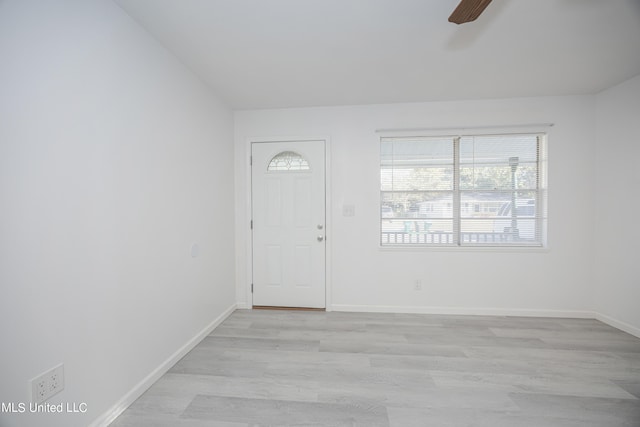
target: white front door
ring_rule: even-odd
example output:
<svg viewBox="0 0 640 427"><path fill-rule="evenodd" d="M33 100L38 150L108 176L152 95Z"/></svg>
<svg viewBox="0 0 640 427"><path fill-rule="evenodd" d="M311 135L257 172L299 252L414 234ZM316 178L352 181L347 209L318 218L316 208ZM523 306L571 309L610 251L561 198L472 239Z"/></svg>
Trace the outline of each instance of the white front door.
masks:
<svg viewBox="0 0 640 427"><path fill-rule="evenodd" d="M253 242L253 306L325 308L325 141L302 141L297 142L268 142L252 144L252 200Z"/></svg>

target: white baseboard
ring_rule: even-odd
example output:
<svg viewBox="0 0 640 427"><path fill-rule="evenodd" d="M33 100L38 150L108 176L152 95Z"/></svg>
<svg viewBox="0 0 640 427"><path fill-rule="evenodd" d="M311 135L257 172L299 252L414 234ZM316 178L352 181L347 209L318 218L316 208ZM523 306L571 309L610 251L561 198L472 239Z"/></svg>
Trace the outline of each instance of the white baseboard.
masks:
<svg viewBox="0 0 640 427"><path fill-rule="evenodd" d="M236 308L239 309L250 309L253 307L245 302L237 302L236 304Z"/></svg>
<svg viewBox="0 0 640 427"><path fill-rule="evenodd" d="M233 304L190 340L135 386L114 405L90 424L90 427L106 427L112 422L163 375L184 356L198 344L229 316L236 308L236 304Z"/></svg>
<svg viewBox="0 0 640 427"><path fill-rule="evenodd" d="M618 320L606 315L596 312L595 317L596 319L613 327L640 338L640 328L634 326L624 322Z"/></svg>
<svg viewBox="0 0 640 427"><path fill-rule="evenodd" d="M559 310L531 309L514 309L492 308L439 307L423 306L393 306L371 305L352 305L332 304L332 311L363 312L398 313L433 314L464 315L508 316L537 317L576 318L595 318L594 313L589 311Z"/></svg>

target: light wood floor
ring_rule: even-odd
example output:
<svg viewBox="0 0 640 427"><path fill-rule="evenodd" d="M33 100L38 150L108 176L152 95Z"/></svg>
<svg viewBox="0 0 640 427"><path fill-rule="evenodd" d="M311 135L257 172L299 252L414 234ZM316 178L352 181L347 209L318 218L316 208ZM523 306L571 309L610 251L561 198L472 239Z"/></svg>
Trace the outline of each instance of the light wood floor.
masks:
<svg viewBox="0 0 640 427"><path fill-rule="evenodd" d="M292 426L507 427L640 427L640 340L595 320L573 319L322 312L238 310L167 373L113 423L112 427Z"/></svg>

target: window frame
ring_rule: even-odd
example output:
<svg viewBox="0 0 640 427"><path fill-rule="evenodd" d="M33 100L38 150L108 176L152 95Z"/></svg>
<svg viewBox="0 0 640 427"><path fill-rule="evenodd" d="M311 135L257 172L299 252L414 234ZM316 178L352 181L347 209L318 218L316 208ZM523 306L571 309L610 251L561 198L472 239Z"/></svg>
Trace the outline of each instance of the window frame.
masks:
<svg viewBox="0 0 640 427"><path fill-rule="evenodd" d="M529 128L514 129L490 128L467 129L457 132L451 132L437 131L425 132L379 131L379 174L380 196L378 205L379 225L379 248L383 250L425 250L479 250L516 252L521 250L528 251L546 251L548 247L548 190L547 186L548 174L548 164L547 151L549 135L548 129L542 129L553 125L552 123ZM504 243L496 242L464 242L461 226L465 217L461 207L464 202L461 198L462 194L472 191L461 189L460 142L462 138L479 137L492 137L520 136L535 136L537 153L536 168L536 188L521 190L535 192L535 232L536 240L532 242L522 241ZM383 190L383 143L394 140L409 139L437 139L450 139L453 144L453 159L452 211L452 243L425 243L411 242L391 243L383 241L383 221L390 219L384 217L382 211L385 201L384 197L385 193L402 193L402 190ZM520 191L512 188L503 192ZM431 189L427 189L422 191L426 193Z"/></svg>

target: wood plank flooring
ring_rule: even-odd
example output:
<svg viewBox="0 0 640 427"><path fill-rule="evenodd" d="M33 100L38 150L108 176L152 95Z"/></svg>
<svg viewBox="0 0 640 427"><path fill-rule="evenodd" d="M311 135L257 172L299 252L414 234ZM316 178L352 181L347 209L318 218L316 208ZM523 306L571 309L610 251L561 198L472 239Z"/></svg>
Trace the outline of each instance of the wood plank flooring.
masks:
<svg viewBox="0 0 640 427"><path fill-rule="evenodd" d="M414 426L459 427L640 427L640 339L594 320L542 318L249 310L237 310L112 423L112 427L162 427L319 426L410 427Z"/></svg>

